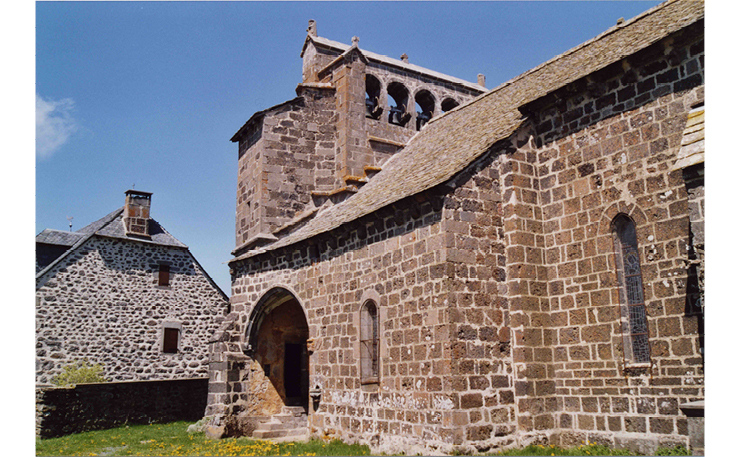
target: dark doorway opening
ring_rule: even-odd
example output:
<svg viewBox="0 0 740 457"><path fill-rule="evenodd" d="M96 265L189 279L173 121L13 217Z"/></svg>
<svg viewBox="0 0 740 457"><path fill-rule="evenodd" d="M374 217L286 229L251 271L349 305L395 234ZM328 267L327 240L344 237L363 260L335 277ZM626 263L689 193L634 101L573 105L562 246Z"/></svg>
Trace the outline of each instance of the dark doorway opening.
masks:
<svg viewBox="0 0 740 457"><path fill-rule="evenodd" d="M291 402L296 397L300 397L301 391L300 385L301 375L301 344L287 343L285 345L284 372L284 382L286 398L286 402Z"/></svg>

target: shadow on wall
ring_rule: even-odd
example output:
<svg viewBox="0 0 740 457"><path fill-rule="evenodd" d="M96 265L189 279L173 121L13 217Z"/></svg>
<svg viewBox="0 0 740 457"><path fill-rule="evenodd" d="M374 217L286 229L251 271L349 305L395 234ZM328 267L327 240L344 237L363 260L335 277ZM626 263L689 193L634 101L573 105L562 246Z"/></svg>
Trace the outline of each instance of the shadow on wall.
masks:
<svg viewBox="0 0 740 457"><path fill-rule="evenodd" d="M251 371L249 385L251 404L249 415L268 416L281 413L283 406L299 406L308 407L308 362L307 343L309 332L304 313L298 301L291 297L288 301L272 309L260 320L255 341L251 342L253 349L253 367Z"/></svg>

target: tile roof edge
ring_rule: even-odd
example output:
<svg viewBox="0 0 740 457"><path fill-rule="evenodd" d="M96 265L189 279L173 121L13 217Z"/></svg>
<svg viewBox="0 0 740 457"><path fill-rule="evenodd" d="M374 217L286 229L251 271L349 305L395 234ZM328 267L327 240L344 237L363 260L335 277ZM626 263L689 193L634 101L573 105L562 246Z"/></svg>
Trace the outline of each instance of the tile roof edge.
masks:
<svg viewBox="0 0 740 457"><path fill-rule="evenodd" d="M73 245L66 250L65 252L52 262L46 267L37 273L35 278L37 283L36 286L36 290L40 289L46 282L40 282L44 275L60 263L66 258L73 252L75 251L88 240L96 233L91 233L86 235L85 235Z"/></svg>
<svg viewBox="0 0 740 457"><path fill-rule="evenodd" d="M92 237L96 234L97 230L87 234L83 234L83 237L79 240L45 268L38 272L35 277L37 282L36 290L43 286L44 283L39 282L41 278L64 259L68 257L71 253L75 251ZM122 207L117 210L87 225L83 229L101 220L106 219L98 230L106 226L113 220L123 213L124 208Z"/></svg>
<svg viewBox="0 0 740 457"><path fill-rule="evenodd" d="M186 249L188 253L198 267L209 282L216 290L223 297L227 304L230 302L230 298L218 285L207 272L200 263L195 256L190 250L191 249L187 248Z"/></svg>
<svg viewBox="0 0 740 457"><path fill-rule="evenodd" d="M73 237L76 236L81 237L85 235L77 232L72 232L63 230L53 229L46 228L37 234L35 238L37 243L39 243L60 246L67 246L71 247L75 243L70 244L52 243L45 241L38 241L39 237L46 232L47 233L58 233L63 234L66 236L72 235ZM76 242L80 238L77 238Z"/></svg>

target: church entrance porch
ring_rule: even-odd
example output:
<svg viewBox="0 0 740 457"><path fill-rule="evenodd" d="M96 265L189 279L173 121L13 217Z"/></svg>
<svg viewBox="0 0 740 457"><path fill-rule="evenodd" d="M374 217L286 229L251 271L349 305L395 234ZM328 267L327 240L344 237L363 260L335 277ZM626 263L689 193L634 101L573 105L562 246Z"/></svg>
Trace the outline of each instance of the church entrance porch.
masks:
<svg viewBox="0 0 740 457"><path fill-rule="evenodd" d="M254 418L260 418L253 434L254 438L275 439L286 437L297 440L307 432L308 390L309 385L307 340L309 335L308 326L304 312L298 300L286 289L276 288L267 293L260 301L251 314L246 336L247 340L246 353L251 359L250 364L248 390L249 405L247 414Z"/></svg>

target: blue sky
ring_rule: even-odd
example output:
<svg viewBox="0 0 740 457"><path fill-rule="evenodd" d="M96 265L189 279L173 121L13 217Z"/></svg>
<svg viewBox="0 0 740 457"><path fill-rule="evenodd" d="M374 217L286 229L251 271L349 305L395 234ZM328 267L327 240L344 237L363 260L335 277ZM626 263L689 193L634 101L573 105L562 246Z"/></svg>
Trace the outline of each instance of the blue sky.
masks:
<svg viewBox="0 0 740 457"><path fill-rule="evenodd" d="M153 193L152 216L176 237L185 243L223 290L230 295L227 261L234 246L234 229L237 146L228 140L253 113L294 97L301 75L300 52L309 19L316 19L320 36L349 44L354 35L360 37L360 47L396 58L405 52L412 63L471 81L483 72L489 89L601 33L622 17L629 19L659 3L653 2L326 2L40 2L36 4L36 234L45 228L66 230L71 216L74 231L123 205L125 191L131 187Z"/></svg>

